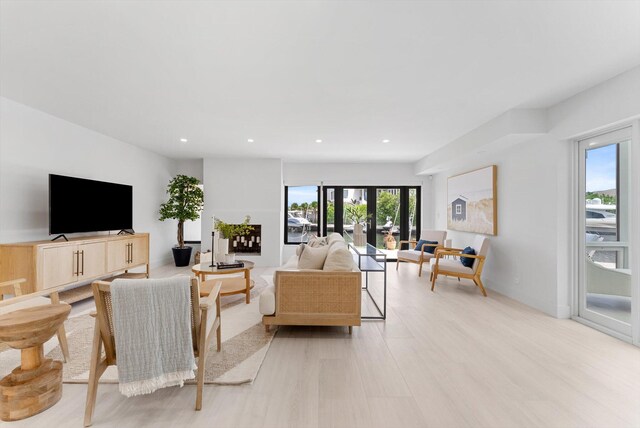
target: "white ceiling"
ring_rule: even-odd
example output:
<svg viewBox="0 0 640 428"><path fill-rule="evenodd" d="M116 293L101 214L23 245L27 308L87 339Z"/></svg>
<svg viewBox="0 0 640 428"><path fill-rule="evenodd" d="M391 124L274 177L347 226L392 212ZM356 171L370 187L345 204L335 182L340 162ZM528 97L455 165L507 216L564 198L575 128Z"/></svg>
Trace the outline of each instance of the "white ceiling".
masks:
<svg viewBox="0 0 640 428"><path fill-rule="evenodd" d="M174 158L197 158L213 156L281 157L286 160L337 161L414 161L511 108L547 106L640 64L640 1L533 1L327 2L14 1L2 0L0 12L0 88L2 95L85 127Z"/></svg>

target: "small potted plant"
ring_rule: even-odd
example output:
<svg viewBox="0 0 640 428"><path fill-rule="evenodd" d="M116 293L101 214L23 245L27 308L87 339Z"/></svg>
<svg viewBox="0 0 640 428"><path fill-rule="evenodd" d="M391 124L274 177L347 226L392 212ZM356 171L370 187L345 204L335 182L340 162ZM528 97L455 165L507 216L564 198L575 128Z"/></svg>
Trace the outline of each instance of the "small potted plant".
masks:
<svg viewBox="0 0 640 428"><path fill-rule="evenodd" d="M349 219L353 222L353 237L354 245L359 246L364 246L366 243L366 234L364 230L364 226L367 221L371 219L371 215L367 213L367 206L364 204L357 205L354 200L351 204L345 206L346 216Z"/></svg>
<svg viewBox="0 0 640 428"><path fill-rule="evenodd" d="M254 230L253 226L248 225L251 219L249 215L246 215L242 224L233 224L227 223L218 218L214 218L214 229L218 231L221 235L218 242L218 254L223 255L227 254L229 246L229 240L237 236L243 236Z"/></svg>
<svg viewBox="0 0 640 428"><path fill-rule="evenodd" d="M385 236L384 239L385 246L387 250L393 250L396 248L396 244L397 244L396 240L393 236L393 234L392 230L388 230L390 231L387 231Z"/></svg>
<svg viewBox="0 0 640 428"><path fill-rule="evenodd" d="M185 246L184 239L184 222L188 220L194 221L198 219L203 208L204 196L203 191L199 186L200 182L197 178L184 175L178 175L169 182L167 187L168 201L162 204L159 211L160 215L159 221L170 219L178 220L177 231L177 246L172 248L174 260L176 266L188 266L191 258L192 247Z"/></svg>

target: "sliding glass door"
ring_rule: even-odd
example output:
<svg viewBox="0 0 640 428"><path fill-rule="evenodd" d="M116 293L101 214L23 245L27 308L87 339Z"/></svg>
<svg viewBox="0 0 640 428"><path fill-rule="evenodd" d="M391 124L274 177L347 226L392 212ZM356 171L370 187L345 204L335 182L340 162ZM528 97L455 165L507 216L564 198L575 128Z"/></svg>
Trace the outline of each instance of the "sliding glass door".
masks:
<svg viewBox="0 0 640 428"><path fill-rule="evenodd" d="M415 239L419 230L420 208L420 187L414 186L330 186L323 189L324 230L328 234L335 232L343 234L346 241L359 246L368 243L386 252L389 258L395 258L399 240Z"/></svg>
<svg viewBox="0 0 640 428"><path fill-rule="evenodd" d="M579 288L578 292L579 306L578 311L580 317L626 336L631 336L632 312L632 272L630 266L630 172L631 128L626 128L580 141L580 178L579 205L580 225Z"/></svg>

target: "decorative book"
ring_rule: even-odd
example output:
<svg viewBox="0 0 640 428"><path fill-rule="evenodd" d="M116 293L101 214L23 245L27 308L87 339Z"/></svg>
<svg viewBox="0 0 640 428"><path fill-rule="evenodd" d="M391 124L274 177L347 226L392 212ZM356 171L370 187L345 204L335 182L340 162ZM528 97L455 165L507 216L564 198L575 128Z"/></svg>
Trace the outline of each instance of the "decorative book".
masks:
<svg viewBox="0 0 640 428"><path fill-rule="evenodd" d="M244 263L240 261L236 262L227 263L223 262L217 262L216 264L216 268L219 269L225 269L240 268L244 267Z"/></svg>

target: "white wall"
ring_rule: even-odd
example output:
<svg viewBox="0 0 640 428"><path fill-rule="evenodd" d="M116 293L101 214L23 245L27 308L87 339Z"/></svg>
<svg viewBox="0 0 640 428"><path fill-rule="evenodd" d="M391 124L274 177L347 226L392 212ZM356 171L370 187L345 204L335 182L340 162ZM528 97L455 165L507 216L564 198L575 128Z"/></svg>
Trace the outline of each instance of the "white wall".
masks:
<svg viewBox="0 0 640 428"><path fill-rule="evenodd" d="M281 262L281 250L283 239L283 207L282 162L278 159L205 159L203 171L205 199L205 205L202 217L202 249L211 249L212 216L219 218L228 223L241 223L246 215L251 215L251 223L262 225L262 256L241 255L242 257L255 262L257 266L279 266Z"/></svg>
<svg viewBox="0 0 640 428"><path fill-rule="evenodd" d="M504 149L480 154L473 160L460 161L434 177L432 189L434 201L434 224L436 228L446 228L446 177L490 164L498 164L498 235L491 238L491 249L483 277L488 287L554 316L565 318L569 317L574 287L578 278L575 273L576 247L577 163L575 156L575 138L629 123L640 116L640 66L552 106L547 111L548 135ZM454 239L454 246L465 246L471 242L473 234L450 231L448 236ZM640 150L637 140L634 151Z"/></svg>
<svg viewBox="0 0 640 428"><path fill-rule="evenodd" d="M175 161L73 124L5 98L0 98L0 243L50 239L48 235L48 174L52 173L120 183L132 185L134 189L134 227L137 231L150 233L150 260L153 266L171 261L171 248L175 243L175 222L169 221L163 222L157 221L159 205L165 200L165 188L175 171ZM105 201L105 210L115 201Z"/></svg>
<svg viewBox="0 0 640 428"><path fill-rule="evenodd" d="M471 161L462 162L451 169L435 175L433 181L433 205L435 209L435 229L447 229L447 177L493 164L497 165L498 215L498 235L490 237L490 248L483 274L483 281L487 287L552 315L557 315L557 273L556 269L557 255L557 173L559 166L557 159L561 147L554 138L543 136L527 143L517 145L505 150L485 153ZM447 238L452 238L454 247L464 247L472 244L475 234L450 230Z"/></svg>

